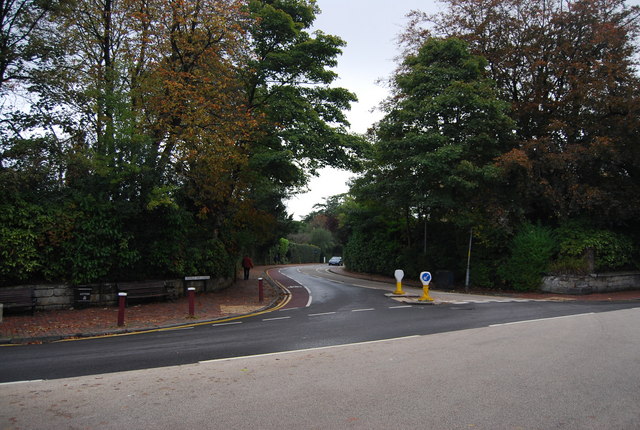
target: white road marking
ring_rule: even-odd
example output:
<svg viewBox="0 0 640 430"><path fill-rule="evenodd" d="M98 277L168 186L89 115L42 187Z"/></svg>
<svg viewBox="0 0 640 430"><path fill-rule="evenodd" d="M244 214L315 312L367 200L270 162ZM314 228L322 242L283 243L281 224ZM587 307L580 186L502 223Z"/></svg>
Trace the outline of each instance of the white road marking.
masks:
<svg viewBox="0 0 640 430"><path fill-rule="evenodd" d="M390 309L396 309L409 308L413 307L410 305L405 305L401 306L394 306L388 308Z"/></svg>
<svg viewBox="0 0 640 430"><path fill-rule="evenodd" d="M209 326L213 327L220 326L233 325L242 324L242 322L240 321L235 321L237 322L218 323L213 323Z"/></svg>
<svg viewBox="0 0 640 430"><path fill-rule="evenodd" d="M254 355L209 360L199 361L198 364L216 363L217 362L239 360L239 359L256 358L282 355L300 352L308 352L347 347L351 346L366 345L395 341L398 341L422 337L419 334L410 336L388 339L372 341L360 342L338 345L334 345L330 346L296 350Z"/></svg>
<svg viewBox="0 0 640 430"><path fill-rule="evenodd" d="M285 316L287 317L280 317L270 318L262 319L263 322L271 321L282 320L288 319L292 318L289 316Z"/></svg>
<svg viewBox="0 0 640 430"><path fill-rule="evenodd" d="M42 382L46 380L42 379L37 379L35 380L30 380L18 381L10 382L0 383L0 387L1 386L11 385L28 383L37 382Z"/></svg>
<svg viewBox="0 0 640 430"><path fill-rule="evenodd" d="M307 304L306 303L305 307L309 307L311 305L312 301L312 295L310 289L305 286L303 287L307 290L309 297Z"/></svg>
<svg viewBox="0 0 640 430"><path fill-rule="evenodd" d="M355 309L350 312L360 312L369 311L373 311L376 309L372 308L369 308L365 309Z"/></svg>
<svg viewBox="0 0 640 430"><path fill-rule="evenodd" d="M326 312L324 313L309 314L308 316L310 317L313 316L318 316L329 315L336 314L336 312Z"/></svg>
<svg viewBox="0 0 640 430"><path fill-rule="evenodd" d="M592 312L590 313L586 313L580 314L570 315L555 317L536 319L519 321L507 323L489 325L489 327L496 327L512 325L519 324L535 322L546 321L560 319L571 318L592 315L596 314Z"/></svg>

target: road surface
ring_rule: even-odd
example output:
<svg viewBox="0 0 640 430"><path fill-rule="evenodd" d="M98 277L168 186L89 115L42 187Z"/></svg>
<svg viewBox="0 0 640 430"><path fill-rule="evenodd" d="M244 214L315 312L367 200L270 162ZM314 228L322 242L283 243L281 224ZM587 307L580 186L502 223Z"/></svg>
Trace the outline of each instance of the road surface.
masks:
<svg viewBox="0 0 640 430"><path fill-rule="evenodd" d="M0 382L63 378L196 363L211 360L305 349L464 330L514 322L612 311L636 307L638 303L593 303L526 301L522 302L481 300L477 302L462 300L436 306L422 306L400 303L385 296L376 283L340 278L326 270L326 266L304 266L282 269L272 275L292 292L292 298L287 305L278 311L226 323L215 323L143 334L37 345L0 348Z"/></svg>

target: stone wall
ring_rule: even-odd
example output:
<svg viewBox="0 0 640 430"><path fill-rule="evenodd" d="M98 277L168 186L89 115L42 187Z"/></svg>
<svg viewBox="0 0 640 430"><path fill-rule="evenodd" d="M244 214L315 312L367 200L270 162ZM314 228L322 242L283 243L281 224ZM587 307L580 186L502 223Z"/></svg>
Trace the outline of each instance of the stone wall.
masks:
<svg viewBox="0 0 640 430"><path fill-rule="evenodd" d="M640 289L640 272L621 272L617 273L604 273L585 275L569 275L547 276L543 278L541 290L547 292L565 294L580 294L603 293L636 289Z"/></svg>
<svg viewBox="0 0 640 430"><path fill-rule="evenodd" d="M68 285L34 285L34 294L36 301L36 310L42 310L65 309L73 306L73 291Z"/></svg>
<svg viewBox="0 0 640 430"><path fill-rule="evenodd" d="M117 283L105 283L78 286L62 285L31 285L34 289L34 294L36 301L36 310L45 310L68 309L76 307L99 306L117 306ZM219 278L196 282L187 282L182 279L166 280L166 285L175 292L176 297L184 296L187 285L197 287L197 292L214 292L229 287L234 284L235 278Z"/></svg>

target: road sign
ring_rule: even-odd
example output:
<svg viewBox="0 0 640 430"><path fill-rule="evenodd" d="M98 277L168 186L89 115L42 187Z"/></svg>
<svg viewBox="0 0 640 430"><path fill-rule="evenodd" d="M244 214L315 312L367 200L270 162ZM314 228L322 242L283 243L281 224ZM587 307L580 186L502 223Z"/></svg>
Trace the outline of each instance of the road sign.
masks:
<svg viewBox="0 0 640 430"><path fill-rule="evenodd" d="M186 276L185 279L185 281L195 281L206 280L210 280L210 276Z"/></svg>
<svg viewBox="0 0 640 430"><path fill-rule="evenodd" d="M420 279L424 286L425 285L429 285L430 282L432 278L430 272L422 272L420 275Z"/></svg>

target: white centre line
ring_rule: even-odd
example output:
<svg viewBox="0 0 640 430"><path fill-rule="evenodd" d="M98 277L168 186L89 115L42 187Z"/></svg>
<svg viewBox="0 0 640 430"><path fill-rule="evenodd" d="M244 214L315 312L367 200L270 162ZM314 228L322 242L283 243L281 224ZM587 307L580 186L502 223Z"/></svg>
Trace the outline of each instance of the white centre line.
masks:
<svg viewBox="0 0 640 430"><path fill-rule="evenodd" d="M224 326L229 325L233 325L242 324L241 320L236 322L218 323L214 323L210 325L211 327Z"/></svg>
<svg viewBox="0 0 640 430"><path fill-rule="evenodd" d="M360 312L369 311L373 311L376 309L372 308L369 308L365 309L355 309L350 312Z"/></svg>
<svg viewBox="0 0 640 430"><path fill-rule="evenodd" d="M388 308L391 309L397 309L408 308L412 308L412 306L410 305L404 305L402 306L393 306Z"/></svg>
<svg viewBox="0 0 640 430"><path fill-rule="evenodd" d="M587 313L579 314L554 317L529 320L518 321L514 322L498 324L489 325L489 327L496 327L512 325L519 324L535 322L561 319L577 317L583 316L594 315L593 311L592 313Z"/></svg>
<svg viewBox="0 0 640 430"><path fill-rule="evenodd" d="M308 316L310 317L313 316L318 316L329 315L336 314L336 312L326 312L324 313L309 314Z"/></svg>
<svg viewBox="0 0 640 430"><path fill-rule="evenodd" d="M267 318L262 320L263 322L270 321L283 320L292 318L290 316L287 316L283 317Z"/></svg>

